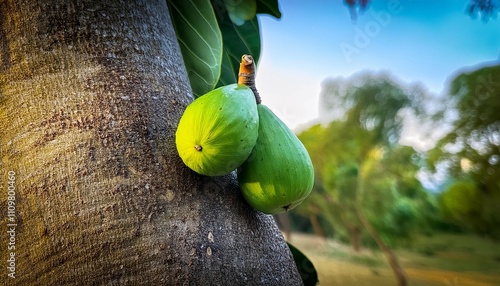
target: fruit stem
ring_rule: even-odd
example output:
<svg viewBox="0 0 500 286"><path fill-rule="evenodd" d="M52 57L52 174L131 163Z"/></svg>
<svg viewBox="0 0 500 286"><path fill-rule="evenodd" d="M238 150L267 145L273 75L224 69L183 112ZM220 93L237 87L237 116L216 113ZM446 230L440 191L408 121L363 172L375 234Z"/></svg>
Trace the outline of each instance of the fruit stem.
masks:
<svg viewBox="0 0 500 286"><path fill-rule="evenodd" d="M246 85L253 91L257 104L261 104L261 99L255 85L255 63L253 57L250 55L243 54L239 69L238 80L238 84L242 84Z"/></svg>

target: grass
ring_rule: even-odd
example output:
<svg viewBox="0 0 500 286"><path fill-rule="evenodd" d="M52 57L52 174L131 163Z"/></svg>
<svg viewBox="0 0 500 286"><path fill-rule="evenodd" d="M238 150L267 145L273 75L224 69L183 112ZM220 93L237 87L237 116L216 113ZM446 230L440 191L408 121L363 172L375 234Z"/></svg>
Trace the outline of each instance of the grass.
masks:
<svg viewBox="0 0 500 286"><path fill-rule="evenodd" d="M500 244L471 235L436 234L436 235L418 237L415 243L411 249L396 250L399 259L408 277L410 286L489 286L500 285ZM363 249L358 253L354 252L351 247L331 240L324 240L316 236L293 233L290 241L311 259L318 272L321 286L330 285L396 285L393 274L384 256L380 251Z"/></svg>
<svg viewBox="0 0 500 286"><path fill-rule="evenodd" d="M439 234L429 237L420 237L416 242L413 248L414 251L402 250L397 253L409 260L405 263L409 266L419 266L433 268L437 268L454 271L469 271L490 274L500 274L500 262L496 259L500 254L500 244L472 235ZM419 255L422 249L429 249L434 255Z"/></svg>

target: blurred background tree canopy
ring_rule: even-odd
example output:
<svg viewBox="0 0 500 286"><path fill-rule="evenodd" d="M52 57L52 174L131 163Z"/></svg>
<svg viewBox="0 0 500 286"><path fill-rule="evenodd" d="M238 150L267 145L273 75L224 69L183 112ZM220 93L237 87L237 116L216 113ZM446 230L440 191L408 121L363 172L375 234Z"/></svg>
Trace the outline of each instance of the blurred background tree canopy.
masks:
<svg viewBox="0 0 500 286"><path fill-rule="evenodd" d="M320 107L323 118L328 118L326 124L316 124L297 135L309 151L315 167L316 182L310 198L293 213L292 219L305 230L313 231L323 237L328 236L350 243L357 251L362 246L375 246L374 238L364 229L358 213L360 209L389 246L409 245L416 232L431 233L435 230L453 230L472 231L498 240L500 227L500 179L500 66L491 66L460 73L453 78L439 106L429 104L429 95L418 85L403 85L388 73L361 72L348 78L333 78L325 80L322 86ZM450 125L448 132L437 143L434 148L425 152L400 144L403 125L407 116L426 124L433 123L434 129ZM446 177L432 191L425 188L419 175L422 170L445 173Z"/></svg>
<svg viewBox="0 0 500 286"><path fill-rule="evenodd" d="M419 215L433 209L434 205L416 176L422 156L410 146L403 146L398 143L401 133L405 113L423 114L424 110L420 89L416 86L406 87L393 80L389 74L381 73L363 72L346 79L342 78L327 79L323 82L320 105L326 117L332 120L326 125L315 125L302 132L299 137L309 151L315 167L317 179L312 197L296 212L313 219L311 223L318 234L323 235L327 233L343 241L352 243L354 249L359 250L361 244L374 246L373 238L364 230L357 211L362 210L370 222L381 234L391 246L411 241L412 234L426 224L427 217ZM320 217L326 227L317 224L315 217Z"/></svg>
<svg viewBox="0 0 500 286"><path fill-rule="evenodd" d="M438 167L446 170L450 177L450 182L445 186L441 204L445 217L454 223L476 231L484 235L500 239L500 212L498 208L500 202L500 66L496 65L458 74L452 81L447 96L447 107L435 120L446 120L451 118L451 129L428 154L428 167L435 172Z"/></svg>

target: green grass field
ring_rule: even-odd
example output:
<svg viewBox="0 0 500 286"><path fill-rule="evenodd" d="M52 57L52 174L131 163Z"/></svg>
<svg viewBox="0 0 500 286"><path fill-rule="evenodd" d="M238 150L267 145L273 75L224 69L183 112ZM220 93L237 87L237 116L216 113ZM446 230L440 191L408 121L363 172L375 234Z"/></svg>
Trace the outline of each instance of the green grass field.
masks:
<svg viewBox="0 0 500 286"><path fill-rule="evenodd" d="M471 235L436 234L436 235L418 237L411 249L400 249L395 251L408 277L410 286L473 286L495 286L500 285L500 244ZM293 233L290 242L299 248L314 264L318 272L321 286L330 285L357 285L361 286L384 285L396 285L395 278L382 252L363 249L360 253L356 253L348 246L329 240L324 240L316 236Z"/></svg>

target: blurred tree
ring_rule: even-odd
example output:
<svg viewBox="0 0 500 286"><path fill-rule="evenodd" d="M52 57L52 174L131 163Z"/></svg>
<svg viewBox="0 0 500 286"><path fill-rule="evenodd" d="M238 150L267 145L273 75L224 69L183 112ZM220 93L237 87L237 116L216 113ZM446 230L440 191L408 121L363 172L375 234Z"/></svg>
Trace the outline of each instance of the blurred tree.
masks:
<svg viewBox="0 0 500 286"><path fill-rule="evenodd" d="M469 16L473 18L480 17L483 21L487 21L491 18L495 18L500 10L500 4L498 0L470 0L466 7L466 12ZM372 0L344 0L344 3L347 7L349 11L352 21L356 21L358 14L366 10L371 1Z"/></svg>
<svg viewBox="0 0 500 286"><path fill-rule="evenodd" d="M353 20L354 22L357 18L357 15L361 12L368 8L367 7L370 1L368 0L344 0L345 5L348 7L352 22Z"/></svg>
<svg viewBox="0 0 500 286"><path fill-rule="evenodd" d="M364 72L347 79L340 78L324 81L321 97L322 114L333 120L327 127L316 125L298 135L310 153L317 172L316 176L320 189L317 193L323 196L324 200L316 200L312 209L324 216L334 225L337 234L348 234L354 249L359 249L362 235L368 233L370 237L383 250L401 285L405 285L406 281L405 275L389 246L403 240L409 240L410 236L418 227L418 211L428 203L428 196L415 176L419 169L418 163L419 157L413 148L399 145L404 113L423 114L422 100L424 96L421 89L414 86L404 87L387 74L379 74ZM302 209L310 205L308 202Z"/></svg>
<svg viewBox="0 0 500 286"><path fill-rule="evenodd" d="M475 229L479 231L484 231L486 225L482 217L482 196L481 192L475 183L471 181L456 181L449 185L442 194L440 203L442 212L444 217L460 225L465 226L471 229Z"/></svg>
<svg viewBox="0 0 500 286"><path fill-rule="evenodd" d="M383 153L376 162L372 157L371 168L367 171L365 167L363 182L369 185L363 186L363 190L370 190L359 195L363 202L362 206L373 225L382 234L389 245L395 245L411 243L413 235L422 229L426 224L426 217L419 214L424 213L429 209L430 201L429 195L424 189L416 177L419 167L417 164L419 160L413 148L406 146L397 145L392 149Z"/></svg>
<svg viewBox="0 0 500 286"><path fill-rule="evenodd" d="M487 21L491 18L496 18L497 15L500 9L500 3L496 0L471 0L467 6L466 11L472 18L480 17L483 21Z"/></svg>
<svg viewBox="0 0 500 286"><path fill-rule="evenodd" d="M468 206L469 209L480 209L480 217L474 218L476 225L486 225L476 231L498 238L500 237L500 212L498 208L500 201L500 102L500 66L489 66L470 72L464 72L455 77L451 83L448 95L448 106L442 107L449 111L435 120L442 120L453 115L457 119L453 121L451 131L439 141L435 148L429 152L428 160L431 170L435 171L441 166L453 177L460 181L470 179L475 183L474 192L483 199L473 200L466 199L472 191L470 184L466 189L462 183L449 187L443 196L449 201L454 198L464 203L479 204L475 206ZM466 220L457 220L458 216L451 215L456 222L461 221L466 227L471 223ZM458 209L447 207L449 211ZM461 205L462 210L466 207Z"/></svg>

